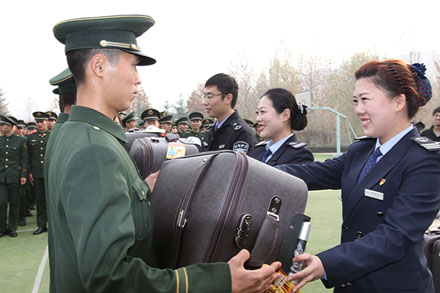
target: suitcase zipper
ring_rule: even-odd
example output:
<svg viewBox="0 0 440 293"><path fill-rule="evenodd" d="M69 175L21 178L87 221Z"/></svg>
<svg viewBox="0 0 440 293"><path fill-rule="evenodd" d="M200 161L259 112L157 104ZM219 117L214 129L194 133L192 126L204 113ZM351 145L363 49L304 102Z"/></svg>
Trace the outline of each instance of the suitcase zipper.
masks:
<svg viewBox="0 0 440 293"><path fill-rule="evenodd" d="M228 192L227 197L220 216L214 231L214 237L212 238L207 251L204 262L209 262L218 261L218 257L220 252L220 245L224 240L226 231L226 227L231 226L232 216L236 214L236 211L240 205L241 196L239 196L242 192L247 173L248 168L248 164L247 157L241 153L237 153L237 167L234 175L234 179ZM219 237L215 237L216 234Z"/></svg>

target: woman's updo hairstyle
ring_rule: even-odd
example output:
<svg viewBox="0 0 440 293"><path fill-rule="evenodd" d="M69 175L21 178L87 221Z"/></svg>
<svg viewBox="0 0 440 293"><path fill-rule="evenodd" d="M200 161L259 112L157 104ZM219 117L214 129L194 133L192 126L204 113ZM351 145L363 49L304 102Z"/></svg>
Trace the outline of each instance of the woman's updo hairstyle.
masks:
<svg viewBox="0 0 440 293"><path fill-rule="evenodd" d="M260 99L265 96L271 100L274 107L278 114L280 114L286 109L290 109L290 125L293 130L299 131L304 129L307 125L307 119L305 106L303 110L300 109L293 94L289 91L285 89L281 88L273 88L264 93Z"/></svg>
<svg viewBox="0 0 440 293"><path fill-rule="evenodd" d="M432 98L432 91L430 83L425 74L426 68L423 64L417 63L409 65L402 61L392 59L394 60L376 61L371 61L364 64L355 72L355 79L358 80L362 78L370 78L376 86L387 92L390 98L393 98L401 94L405 94L409 120L413 118L420 107L426 104Z"/></svg>

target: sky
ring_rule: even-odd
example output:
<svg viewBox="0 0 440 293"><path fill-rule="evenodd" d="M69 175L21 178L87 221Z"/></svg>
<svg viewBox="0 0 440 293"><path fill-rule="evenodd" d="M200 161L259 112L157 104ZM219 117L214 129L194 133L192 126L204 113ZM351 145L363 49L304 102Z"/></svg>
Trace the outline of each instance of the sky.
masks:
<svg viewBox="0 0 440 293"><path fill-rule="evenodd" d="M438 35L439 1L377 0L362 1L354 0L270 0L238 0L206 1L194 0L125 1L77 0L73 1L57 0L3 1L0 11L0 87L8 103L8 108L12 115L27 120L33 111L48 110L56 97L52 92L53 88L48 81L67 67L63 45L55 39L52 32L54 25L63 20L82 17L127 14L145 14L154 18L156 24L137 39L143 52L157 60L155 65L138 68L144 89L154 107L161 110L166 101L172 104L182 97L187 98L195 88L216 73L229 71L232 64L247 63L257 72L261 72L282 48L286 48L295 56L316 56L332 60L337 63L349 59L354 53L369 52L388 57L402 58L412 51L422 53L422 62L433 56L440 56L440 39Z"/></svg>

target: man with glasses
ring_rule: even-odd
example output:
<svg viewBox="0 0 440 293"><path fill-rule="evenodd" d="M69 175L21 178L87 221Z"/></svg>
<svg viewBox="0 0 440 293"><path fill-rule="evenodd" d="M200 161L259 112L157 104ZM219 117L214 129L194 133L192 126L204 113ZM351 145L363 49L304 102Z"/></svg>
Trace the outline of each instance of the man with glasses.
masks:
<svg viewBox="0 0 440 293"><path fill-rule="evenodd" d="M223 73L219 73L211 77L205 84L205 89L203 105L209 116L217 119L216 123L209 129L204 138L202 145L202 151L230 149L239 152L247 153L256 143L256 139L252 130L240 117L234 109L238 96L238 85L234 78Z"/></svg>

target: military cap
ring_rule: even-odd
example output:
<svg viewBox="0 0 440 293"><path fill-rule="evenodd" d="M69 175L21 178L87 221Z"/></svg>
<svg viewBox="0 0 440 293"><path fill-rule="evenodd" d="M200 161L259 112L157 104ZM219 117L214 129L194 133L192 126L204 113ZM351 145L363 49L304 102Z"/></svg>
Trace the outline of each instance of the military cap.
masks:
<svg viewBox="0 0 440 293"><path fill-rule="evenodd" d="M51 111L50 111L45 112L49 115L49 120L56 120L58 118L57 114Z"/></svg>
<svg viewBox="0 0 440 293"><path fill-rule="evenodd" d="M175 123L177 125L183 123L187 124L188 126L188 118L186 117L182 117L178 119Z"/></svg>
<svg viewBox="0 0 440 293"><path fill-rule="evenodd" d="M141 115L141 119L145 121L146 120L159 120L160 116L160 112L159 111L155 109L150 108L145 110L144 110Z"/></svg>
<svg viewBox="0 0 440 293"><path fill-rule="evenodd" d="M124 123L129 122L135 120L137 120L137 117L135 117L134 112L131 112L127 114L122 118L122 122Z"/></svg>
<svg viewBox="0 0 440 293"><path fill-rule="evenodd" d="M160 123L168 123L172 124L173 123L172 120L173 116L171 115L168 115L161 117L159 120Z"/></svg>
<svg viewBox="0 0 440 293"><path fill-rule="evenodd" d="M214 124L214 121L212 119L206 118L208 119L204 119L202 123L202 126L210 126Z"/></svg>
<svg viewBox="0 0 440 293"><path fill-rule="evenodd" d="M17 126L20 127L26 127L27 126L25 122L23 121L25 120L18 120L17 122Z"/></svg>
<svg viewBox="0 0 440 293"><path fill-rule="evenodd" d="M27 128L30 129L35 129L36 127L36 126L35 122L31 122L33 121L27 123Z"/></svg>
<svg viewBox="0 0 440 293"><path fill-rule="evenodd" d="M254 122L248 119L243 119L244 123L245 121L252 129L254 126Z"/></svg>
<svg viewBox="0 0 440 293"><path fill-rule="evenodd" d="M17 125L17 119L11 116L7 116L2 114L0 114L0 124L14 125Z"/></svg>
<svg viewBox="0 0 440 293"><path fill-rule="evenodd" d="M135 55L139 57L139 61L138 65L150 65L155 63L156 61L142 53L137 45L136 38L140 36L151 27L154 25L155 21L150 16L144 15L120 15L93 17L89 17L66 20L59 23L54 26L53 31L55 38L63 44L65 44L65 52L81 49L99 49L108 48L119 49L128 53Z"/></svg>
<svg viewBox="0 0 440 293"><path fill-rule="evenodd" d="M49 83L54 86L58 86L57 88L53 90L53 93L56 94L60 95L70 93L74 93L78 90L76 90L76 85L72 74L70 70L68 68L63 71L49 80Z"/></svg>
<svg viewBox="0 0 440 293"><path fill-rule="evenodd" d="M36 121L47 120L49 119L49 115L45 112L37 111L32 114L34 117Z"/></svg>
<svg viewBox="0 0 440 293"><path fill-rule="evenodd" d="M189 118L191 121L194 120L203 120L204 118L203 114L199 112L193 112L189 114Z"/></svg>

